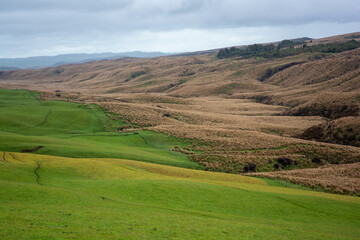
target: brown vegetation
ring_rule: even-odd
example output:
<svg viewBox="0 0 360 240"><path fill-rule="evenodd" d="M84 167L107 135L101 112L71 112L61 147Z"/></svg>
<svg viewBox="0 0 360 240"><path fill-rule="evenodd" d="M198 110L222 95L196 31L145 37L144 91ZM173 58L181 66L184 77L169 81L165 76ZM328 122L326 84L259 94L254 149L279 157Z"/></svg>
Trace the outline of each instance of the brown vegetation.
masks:
<svg viewBox="0 0 360 240"><path fill-rule="evenodd" d="M321 167L317 168L306 169L296 170L282 171L263 173L248 173L247 175L260 177L274 179L279 179L289 181L295 184L299 184L310 187L314 189L319 189L334 193L354 195L360 195L360 163L355 163L351 164L331 165L325 165Z"/></svg>
<svg viewBox="0 0 360 240"><path fill-rule="evenodd" d="M120 116L127 122L134 124L139 127L123 127L120 131L132 131L137 128L146 129L169 134L189 141L189 146L185 149L176 148L172 150L182 152L188 155L190 159L203 165L207 170L240 173L246 171L245 167L250 163L256 164L256 171L272 171L279 157L287 157L293 160L293 164L280 164L279 168L285 169L314 167L318 165L312 161L314 157L319 157L324 161L335 164L356 162L360 161L360 149L353 147L327 144L293 138L312 126L317 125L324 121L319 117L302 117L282 116L281 113L288 108L280 106L266 105L249 100L241 99L227 99L215 97L189 98L176 98L168 96L161 96L154 94L130 94L115 99L102 96L97 97L81 95L66 95L67 100L79 101L87 104L94 103L98 104L108 111L112 112ZM55 94L47 92L42 95L45 99L58 99Z"/></svg>
<svg viewBox="0 0 360 240"><path fill-rule="evenodd" d="M347 117L331 121L314 126L307 129L299 136L304 139L315 140L319 141L339 144L350 145L360 147L360 122L358 117Z"/></svg>
<svg viewBox="0 0 360 240"><path fill-rule="evenodd" d="M272 59L250 58L216 59L214 53L194 56L175 56L146 59L125 58L107 61L101 61L35 70L5 71L0 74L0 87L13 88L22 88L40 91L43 99L53 99L80 102L86 104L97 104L122 118L129 125L117 129L123 132L141 128L165 133L189 141L189 146L184 149L176 148L172 150L184 152L193 160L205 166L207 170L237 173L281 170L316 167L327 163L340 164L360 162L360 148L357 147L360 117L360 48L350 51L334 54L307 53L289 57ZM269 69L277 69L270 74L263 78ZM345 146L339 144L348 144L354 146ZM287 165L284 159L290 159Z"/></svg>

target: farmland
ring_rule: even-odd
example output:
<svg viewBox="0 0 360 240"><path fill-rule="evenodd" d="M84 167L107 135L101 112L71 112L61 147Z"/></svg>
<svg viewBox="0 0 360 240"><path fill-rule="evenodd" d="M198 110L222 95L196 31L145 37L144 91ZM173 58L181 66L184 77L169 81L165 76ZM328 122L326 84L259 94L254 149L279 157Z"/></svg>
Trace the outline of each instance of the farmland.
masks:
<svg viewBox="0 0 360 240"><path fill-rule="evenodd" d="M0 161L0 222L0 234L2 239L139 239L323 239L357 239L360 233L359 198L355 197L336 195L282 187L270 186L263 180L236 175L221 173L213 173L129 160L89 158L70 158L24 153L3 152L5 161Z"/></svg>
<svg viewBox="0 0 360 240"><path fill-rule="evenodd" d="M185 155L178 153L169 151L174 145L183 146L185 143L165 135L148 131L131 132L119 134L116 129L124 125L121 119L112 119L107 116L100 107L95 105L87 106L79 104L60 101L39 101L35 93L24 90L8 90L0 89L0 102L1 106L0 119L0 149L8 151L30 151L41 145L41 148L34 153L62 156L75 157L114 157L138 160L192 168L201 168L197 164L189 161Z"/></svg>
<svg viewBox="0 0 360 240"><path fill-rule="evenodd" d="M219 57L212 51L201 54L188 54L145 59L127 58L31 70L0 71L0 239L329 239L359 239L360 233L360 177L359 173L360 155L359 140L360 118L360 49L347 48L340 51L306 51L290 48L284 56L257 54L242 57L243 53ZM316 49L318 44L343 43L357 34L340 36L308 42L309 49ZM358 38L350 43L358 45Z"/></svg>

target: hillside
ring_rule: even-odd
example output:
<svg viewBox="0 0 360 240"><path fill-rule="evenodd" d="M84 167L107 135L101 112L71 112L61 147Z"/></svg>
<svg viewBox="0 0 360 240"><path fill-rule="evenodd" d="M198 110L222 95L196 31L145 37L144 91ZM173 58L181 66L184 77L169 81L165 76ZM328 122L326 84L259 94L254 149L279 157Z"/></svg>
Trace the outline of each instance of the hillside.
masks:
<svg viewBox="0 0 360 240"><path fill-rule="evenodd" d="M335 99L334 105L345 105L350 108L357 108L358 103L359 79L359 49L324 57L310 54L269 60L257 59L251 59L217 60L211 55L184 57L169 57L146 59L121 59L114 61L102 61L76 65L69 65L60 67L37 70L11 71L0 72L0 86L26 87L35 90L59 90L67 92L77 92L85 94L107 94L113 96L124 93L160 93L178 97L215 96L224 96L228 98L252 98L266 103L279 104L294 107L320 101L328 96ZM298 63L274 74L262 82L258 80L265 74L267 70L287 65L294 62ZM358 109L351 115L358 114ZM323 100L330 104L327 98ZM294 112L291 114L302 114ZM320 115L315 113L310 115Z"/></svg>
<svg viewBox="0 0 360 240"><path fill-rule="evenodd" d="M279 179L290 182L295 184L299 184L310 187L314 189L324 189L329 192L332 192L342 194L351 194L359 196L360 188L360 183L359 179L360 171L360 163L355 163L351 164L346 164L334 165L326 164L318 168L284 171L280 171L264 173L249 173L246 175L250 176L263 177L273 179ZM322 160L314 158L314 161L320 161Z"/></svg>
<svg viewBox="0 0 360 240"><path fill-rule="evenodd" d="M0 240L298 240L360 240L360 5L357 0L341 1L240 1L186 0L168 1L120 0L36 1L0 0Z"/></svg>
<svg viewBox="0 0 360 240"><path fill-rule="evenodd" d="M97 104L110 115L116 116L125 122L125 127L118 128L118 132L125 134L150 131L169 135L186 143L169 147L172 153L181 153L187 156L189 163L199 166L207 170L234 173L244 173L249 171L266 172L295 169L314 168L321 166L311 160L318 158L325 163L334 164L346 164L360 162L359 136L356 132L360 111L360 48L335 53L303 52L292 56L265 58L257 56L248 58L237 57L218 59L214 53L210 54L185 56L172 56L143 59L125 58L107 61L100 61L43 69L0 72L0 87L9 88L21 88L39 91L41 100L64 100L88 105ZM327 39L326 43L333 44L345 42L359 33L354 33ZM291 164L281 164L278 159L282 157L291 159ZM338 134L332 134L333 129L341 129ZM317 135L318 131L324 132L321 138ZM7 151L19 151L13 149L3 148ZM307 40L315 44L317 39ZM314 132L314 127L321 130ZM321 45L325 40L318 41Z"/></svg>
<svg viewBox="0 0 360 240"><path fill-rule="evenodd" d="M135 131L119 134L117 128L124 128L128 125L116 117L106 113L97 105L85 105L56 101L39 101L37 93L21 90L15 90L11 91L0 89L0 103L2 111L0 113L0 149L5 151L26 152L33 152L42 154L71 157L115 157L184 167L202 169L199 165L188 160L186 155L168 151L175 146L186 147L185 143L174 138L169 137L163 134L146 131Z"/></svg>
<svg viewBox="0 0 360 240"><path fill-rule="evenodd" d="M161 93L173 96L183 97L206 96L223 96L235 98L254 98L267 103L280 104L292 107L319 100L319 93L336 94L333 98L341 98L342 102L350 107L348 101L357 100L359 88L359 49L355 49L336 54L328 53L307 52L293 56L267 59L259 58L248 58L217 59L212 55L162 57L146 59L125 58L111 61L101 61L35 70L13 71L0 72L0 82L1 86L30 87L34 90L59 90L69 92L78 92L86 94L156 93ZM271 69L272 75L268 74Z"/></svg>
<svg viewBox="0 0 360 240"><path fill-rule="evenodd" d="M323 239L358 239L360 222L359 207L359 198L331 194L319 193L302 189L286 188L275 181L268 181L242 176L220 173L213 173L120 159L77 158L77 159L25 153L2 152L0 160L0 234L2 239L162 239Z"/></svg>

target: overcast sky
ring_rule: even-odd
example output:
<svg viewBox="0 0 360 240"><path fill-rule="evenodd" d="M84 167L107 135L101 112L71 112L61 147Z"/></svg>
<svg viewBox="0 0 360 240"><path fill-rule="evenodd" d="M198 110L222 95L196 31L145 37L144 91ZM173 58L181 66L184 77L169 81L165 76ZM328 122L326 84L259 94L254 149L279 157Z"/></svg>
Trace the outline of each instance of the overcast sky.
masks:
<svg viewBox="0 0 360 240"><path fill-rule="evenodd" d="M120 52L140 50L146 51L179 52L201 50L230 46L274 41L305 36L315 38L360 31L360 0L179 0L4 0L0 0L0 57L19 57L73 53Z"/></svg>

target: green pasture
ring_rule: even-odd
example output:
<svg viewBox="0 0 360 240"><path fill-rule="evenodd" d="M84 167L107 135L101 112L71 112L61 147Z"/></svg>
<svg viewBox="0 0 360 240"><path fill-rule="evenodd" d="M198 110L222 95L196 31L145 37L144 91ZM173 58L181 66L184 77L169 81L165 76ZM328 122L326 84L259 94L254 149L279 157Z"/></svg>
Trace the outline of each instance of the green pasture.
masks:
<svg viewBox="0 0 360 240"><path fill-rule="evenodd" d="M35 153L40 154L73 157L89 157L122 158L184 167L201 169L200 165L191 161L181 153L168 151L176 145L181 146L187 145L182 141L159 133L147 131L142 131L126 133L118 133L117 128L125 124L119 119L114 121L108 117L99 106L94 105L88 106L75 103L60 101L39 101L37 93L24 90L12 90L0 89L0 150L16 152L33 149L38 146L44 146Z"/></svg>
<svg viewBox="0 0 360 240"><path fill-rule="evenodd" d="M0 165L0 239L185 239L343 239L360 239L360 199L356 197L336 195L303 190L271 186L259 179L221 173L207 172L129 160L69 158L30 154L0 152L1 157Z"/></svg>
<svg viewBox="0 0 360 240"><path fill-rule="evenodd" d="M191 162L184 154L168 151L176 145L184 148L188 143L162 134L146 131L118 133L117 128L125 123L108 118L101 108L60 101L39 101L36 93L23 90L0 90L0 239L127 239L205 239L302 239L360 239L360 198L310 191L295 185L272 180L265 180L237 175L196 170L188 168L201 168L198 164ZM33 149L38 146L44 147L33 153L19 153L20 151Z"/></svg>

